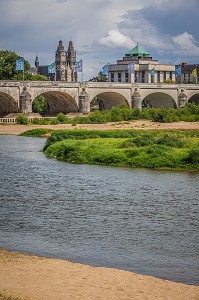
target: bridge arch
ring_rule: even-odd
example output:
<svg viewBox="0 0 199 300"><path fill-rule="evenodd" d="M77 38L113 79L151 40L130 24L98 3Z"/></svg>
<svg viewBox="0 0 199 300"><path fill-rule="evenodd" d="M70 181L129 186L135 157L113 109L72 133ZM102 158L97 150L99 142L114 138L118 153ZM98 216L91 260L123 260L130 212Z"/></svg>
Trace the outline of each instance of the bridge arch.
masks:
<svg viewBox="0 0 199 300"><path fill-rule="evenodd" d="M199 105L199 92L193 95L189 98L188 103L192 103L196 105Z"/></svg>
<svg viewBox="0 0 199 300"><path fill-rule="evenodd" d="M172 96L166 93L162 92L155 92L150 94L149 94L144 98L142 102L142 106L144 107L151 108L149 107L160 108L176 108L177 106L175 101Z"/></svg>
<svg viewBox="0 0 199 300"><path fill-rule="evenodd" d="M47 107L46 114L51 116L56 115L61 112L65 114L72 112L76 112L78 111L78 107L76 102L74 98L70 95L64 92L56 91L47 91L49 92L44 92L37 95L38 96L43 96L46 100L47 103Z"/></svg>
<svg viewBox="0 0 199 300"><path fill-rule="evenodd" d="M91 108L92 106L92 102L97 100L99 106L99 110L111 110L111 108L115 106L119 106L124 105L129 107L129 104L127 100L124 96L119 93L115 92L103 92L95 95L95 97L91 99Z"/></svg>
<svg viewBox="0 0 199 300"><path fill-rule="evenodd" d="M2 92L0 92L0 116L3 117L10 113L17 113L18 111L18 104L13 97L6 93Z"/></svg>

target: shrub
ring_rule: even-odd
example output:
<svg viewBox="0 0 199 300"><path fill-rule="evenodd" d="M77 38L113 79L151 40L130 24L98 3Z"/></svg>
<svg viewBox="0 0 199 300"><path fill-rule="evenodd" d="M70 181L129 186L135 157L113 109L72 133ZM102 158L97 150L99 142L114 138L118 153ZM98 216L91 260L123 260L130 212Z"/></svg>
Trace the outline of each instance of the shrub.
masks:
<svg viewBox="0 0 199 300"><path fill-rule="evenodd" d="M179 148L183 147L185 144L186 143L182 140L178 138L172 136L166 135L161 138L160 138L155 142L158 144L172 147Z"/></svg>
<svg viewBox="0 0 199 300"><path fill-rule="evenodd" d="M19 114L16 118L16 120L17 124L21 124L26 125L28 124L28 120L27 116L23 115L24 114Z"/></svg>
<svg viewBox="0 0 199 300"><path fill-rule="evenodd" d="M20 134L20 136L25 136L40 137L45 136L51 133L52 131L51 129L37 128L35 129L30 130L23 132L25 133Z"/></svg>
<svg viewBox="0 0 199 300"><path fill-rule="evenodd" d="M64 113L60 112L57 116L57 120L61 123L68 123L68 119L65 115Z"/></svg>
<svg viewBox="0 0 199 300"><path fill-rule="evenodd" d="M141 147L150 145L154 143L154 138L153 138L149 135L150 136L145 135L147 136L139 137L138 137L133 140L134 144L138 147Z"/></svg>
<svg viewBox="0 0 199 300"><path fill-rule="evenodd" d="M199 162L199 148L194 148L196 149L191 149L189 152L187 157L186 160L188 163L198 164Z"/></svg>

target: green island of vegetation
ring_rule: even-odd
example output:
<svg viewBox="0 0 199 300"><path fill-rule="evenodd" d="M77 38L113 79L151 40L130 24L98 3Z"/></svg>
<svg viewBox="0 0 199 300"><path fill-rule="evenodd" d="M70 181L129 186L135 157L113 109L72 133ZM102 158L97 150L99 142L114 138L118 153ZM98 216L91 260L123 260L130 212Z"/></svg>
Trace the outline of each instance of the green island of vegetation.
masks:
<svg viewBox="0 0 199 300"><path fill-rule="evenodd" d="M199 171L199 131L195 130L106 130L91 130L72 129L68 130L61 130L51 131L51 136L48 137L43 150L45 154L48 158L54 158L71 163L84 164L106 165L119 167L140 168L146 168L162 170L189 171ZM30 130L22 135L31 136L35 136L35 130ZM36 129L37 136L45 134L43 129Z"/></svg>

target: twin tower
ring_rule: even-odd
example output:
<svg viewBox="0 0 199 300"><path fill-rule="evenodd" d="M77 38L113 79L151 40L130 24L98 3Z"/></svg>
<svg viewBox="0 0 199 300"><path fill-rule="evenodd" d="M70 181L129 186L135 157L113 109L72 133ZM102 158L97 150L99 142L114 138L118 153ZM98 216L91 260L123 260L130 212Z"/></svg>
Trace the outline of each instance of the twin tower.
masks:
<svg viewBox="0 0 199 300"><path fill-rule="evenodd" d="M77 82L77 73L75 69L76 57L76 53L74 49L73 43L71 40L69 43L68 49L66 52L64 48L63 42L64 41L60 40L55 55L56 76L56 78L57 82L58 81Z"/></svg>

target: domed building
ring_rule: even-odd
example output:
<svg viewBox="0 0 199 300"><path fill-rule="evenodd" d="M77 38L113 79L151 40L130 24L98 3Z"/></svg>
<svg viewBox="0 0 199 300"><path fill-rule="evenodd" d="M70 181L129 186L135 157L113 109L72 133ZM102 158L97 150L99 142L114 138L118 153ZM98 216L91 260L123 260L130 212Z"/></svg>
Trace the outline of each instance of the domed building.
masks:
<svg viewBox="0 0 199 300"><path fill-rule="evenodd" d="M122 60L117 60L117 64L109 64L108 69L108 82L119 82L140 83L154 83L163 82L168 80L175 81L175 65L171 64L159 64L158 60L154 60L148 52L146 52L144 48L138 44L125 55Z"/></svg>

